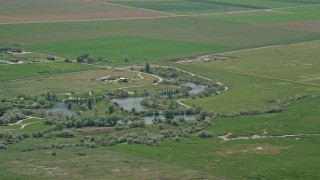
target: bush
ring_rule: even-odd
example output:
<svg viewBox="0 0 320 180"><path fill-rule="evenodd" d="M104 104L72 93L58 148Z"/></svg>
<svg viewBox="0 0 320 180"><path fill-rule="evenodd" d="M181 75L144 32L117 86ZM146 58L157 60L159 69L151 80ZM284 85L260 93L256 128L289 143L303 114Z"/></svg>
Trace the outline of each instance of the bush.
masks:
<svg viewBox="0 0 320 180"><path fill-rule="evenodd" d="M213 137L213 133L202 130L203 131L198 132L198 137L205 138L212 138Z"/></svg>
<svg viewBox="0 0 320 180"><path fill-rule="evenodd" d="M43 137L43 134L45 133L41 132L34 132L33 134L32 132L32 137Z"/></svg>
<svg viewBox="0 0 320 180"><path fill-rule="evenodd" d="M272 107L266 110L265 112L268 113L279 113L283 111L284 109L284 108L279 106L276 106Z"/></svg>
<svg viewBox="0 0 320 180"><path fill-rule="evenodd" d="M57 137L67 138L71 138L75 136L74 133L73 133L70 131L66 131L68 130L64 131L63 131L58 134L57 133Z"/></svg>
<svg viewBox="0 0 320 180"><path fill-rule="evenodd" d="M0 144L0 149L7 149L7 146L1 143Z"/></svg>

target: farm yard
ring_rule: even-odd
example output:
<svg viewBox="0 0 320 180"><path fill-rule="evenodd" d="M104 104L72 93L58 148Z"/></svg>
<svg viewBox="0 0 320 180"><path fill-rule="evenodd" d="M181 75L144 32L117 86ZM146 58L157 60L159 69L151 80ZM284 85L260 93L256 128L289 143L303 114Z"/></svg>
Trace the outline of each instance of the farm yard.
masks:
<svg viewBox="0 0 320 180"><path fill-rule="evenodd" d="M319 121L320 91L319 57L320 39L320 0L240 0L75 0L0 0L0 159L0 179L291 179L320 179L319 153L320 127Z"/></svg>

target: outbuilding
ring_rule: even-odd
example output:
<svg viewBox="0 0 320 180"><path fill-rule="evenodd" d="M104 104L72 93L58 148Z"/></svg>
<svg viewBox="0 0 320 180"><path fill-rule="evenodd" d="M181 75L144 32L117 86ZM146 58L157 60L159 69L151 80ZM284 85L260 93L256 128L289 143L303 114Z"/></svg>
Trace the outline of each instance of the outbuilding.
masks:
<svg viewBox="0 0 320 180"><path fill-rule="evenodd" d="M47 60L54 61L56 58L53 56L47 56Z"/></svg>
<svg viewBox="0 0 320 180"><path fill-rule="evenodd" d="M128 81L128 79L126 78L119 78L118 82L123 83L127 83Z"/></svg>
<svg viewBox="0 0 320 180"><path fill-rule="evenodd" d="M15 63L19 62L20 61L16 58L12 58L8 61Z"/></svg>

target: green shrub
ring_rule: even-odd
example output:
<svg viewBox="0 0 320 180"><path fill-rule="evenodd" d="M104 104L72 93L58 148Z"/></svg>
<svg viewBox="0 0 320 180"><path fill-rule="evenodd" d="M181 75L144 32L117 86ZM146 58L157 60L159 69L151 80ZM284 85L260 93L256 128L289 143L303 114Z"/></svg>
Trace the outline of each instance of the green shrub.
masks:
<svg viewBox="0 0 320 180"><path fill-rule="evenodd" d="M212 138L213 137L213 133L202 130L203 131L198 132L197 136L198 134L198 137L205 138Z"/></svg>

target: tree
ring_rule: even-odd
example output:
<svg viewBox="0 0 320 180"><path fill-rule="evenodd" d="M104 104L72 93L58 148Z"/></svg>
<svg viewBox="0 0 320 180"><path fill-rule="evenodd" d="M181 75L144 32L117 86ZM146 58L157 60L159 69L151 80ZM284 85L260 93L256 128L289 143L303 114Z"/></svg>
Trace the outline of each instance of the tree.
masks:
<svg viewBox="0 0 320 180"><path fill-rule="evenodd" d="M88 108L91 109L92 109L92 98L90 98L92 97L88 98Z"/></svg>
<svg viewBox="0 0 320 180"><path fill-rule="evenodd" d="M72 103L68 103L67 106L68 110L71 110L72 108Z"/></svg>
<svg viewBox="0 0 320 180"><path fill-rule="evenodd" d="M113 105L109 105L108 109L108 113L109 115L113 114L115 110L114 109Z"/></svg>
<svg viewBox="0 0 320 180"><path fill-rule="evenodd" d="M146 63L145 66L145 71L146 73L150 73L150 67L149 63Z"/></svg>
<svg viewBox="0 0 320 180"><path fill-rule="evenodd" d="M98 61L103 61L104 58L102 56L98 56L97 60L98 58Z"/></svg>
<svg viewBox="0 0 320 180"><path fill-rule="evenodd" d="M123 58L124 63L125 62L129 62L129 56L128 55L124 55Z"/></svg>
<svg viewBox="0 0 320 180"><path fill-rule="evenodd" d="M169 120L172 120L174 117L173 111L171 110L166 110L164 113L165 118Z"/></svg>

